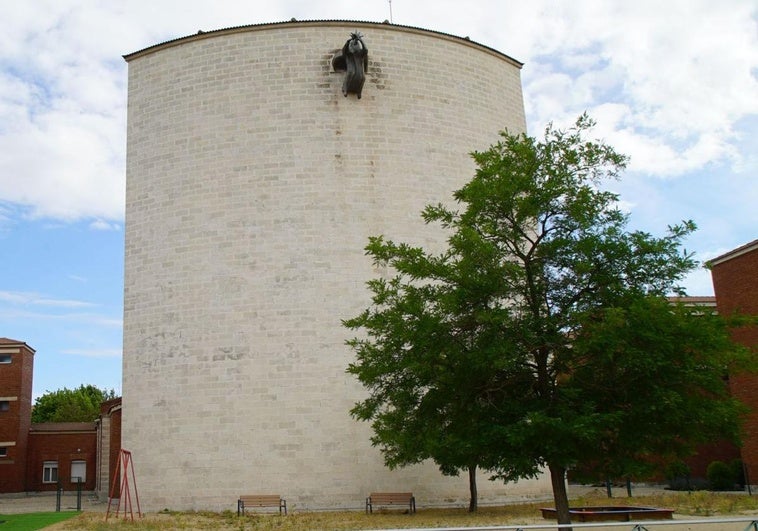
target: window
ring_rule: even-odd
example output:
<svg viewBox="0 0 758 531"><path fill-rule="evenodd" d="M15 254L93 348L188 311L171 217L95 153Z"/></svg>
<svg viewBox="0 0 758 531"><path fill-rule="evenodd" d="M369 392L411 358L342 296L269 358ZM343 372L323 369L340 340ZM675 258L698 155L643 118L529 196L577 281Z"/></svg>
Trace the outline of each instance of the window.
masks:
<svg viewBox="0 0 758 531"><path fill-rule="evenodd" d="M0 354L0 364L7 364L11 363L11 355L9 354Z"/></svg>
<svg viewBox="0 0 758 531"><path fill-rule="evenodd" d="M43 483L56 483L58 480L58 465L57 461L43 461Z"/></svg>
<svg viewBox="0 0 758 531"><path fill-rule="evenodd" d="M76 460L71 462L71 483L77 483L80 479L83 484L86 480L86 461L82 460Z"/></svg>
<svg viewBox="0 0 758 531"><path fill-rule="evenodd" d="M8 453L7 451L7 447L0 447L0 458L5 457L7 457Z"/></svg>
<svg viewBox="0 0 758 531"><path fill-rule="evenodd" d="M6 400L2 400L1 402L0 400L0 412L6 412L10 410L10 402Z"/></svg>

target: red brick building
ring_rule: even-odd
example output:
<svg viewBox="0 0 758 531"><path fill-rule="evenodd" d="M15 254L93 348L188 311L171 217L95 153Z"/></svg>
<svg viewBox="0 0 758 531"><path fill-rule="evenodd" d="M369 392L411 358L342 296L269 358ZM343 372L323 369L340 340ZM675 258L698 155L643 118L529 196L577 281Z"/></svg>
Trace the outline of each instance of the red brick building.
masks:
<svg viewBox="0 0 758 531"><path fill-rule="evenodd" d="M705 479L707 476L707 468L714 461L720 461L725 463L729 463L736 459L740 459L740 449L731 442L726 440L723 440L699 446L694 454L684 459L684 462L688 467L691 478L700 479ZM711 310L717 310L717 298L714 296L671 296L668 300L673 303L677 303L692 307L698 307ZM658 480L664 479L659 476Z"/></svg>
<svg viewBox="0 0 758 531"><path fill-rule="evenodd" d="M26 490L26 472L29 436L31 424L31 405L34 349L23 342L0 337L0 492L20 492Z"/></svg>
<svg viewBox="0 0 758 531"><path fill-rule="evenodd" d="M77 490L77 483L81 478L83 490L92 491L95 487L96 435L95 422L77 422L75 423L44 423L32 424L29 433L29 446L27 458L26 481L26 491L56 491L59 481L64 490Z"/></svg>
<svg viewBox="0 0 758 531"><path fill-rule="evenodd" d="M102 498L108 497L113 487L115 487L113 494L116 498L119 494L119 480L117 476L115 486L112 475L116 467L121 447L121 397L106 401L102 404L100 417L97 422L97 473L95 489L98 495Z"/></svg>
<svg viewBox="0 0 758 531"><path fill-rule="evenodd" d="M0 493L56 490L59 484L65 490L76 490L80 479L84 490L96 492L107 497L110 488L109 472L116 463L121 441L121 398L104 402L99 419L92 422L31 424L33 361L35 351L24 342L0 337Z"/></svg>
<svg viewBox="0 0 758 531"><path fill-rule="evenodd" d="M736 314L758 316L758 239L709 261L719 314L727 316ZM746 467L750 485L758 484L758 374L738 374L729 376L731 393L749 407L750 411L745 427L741 452L741 458ZM733 330L732 335L734 340L758 352L758 326L745 326Z"/></svg>

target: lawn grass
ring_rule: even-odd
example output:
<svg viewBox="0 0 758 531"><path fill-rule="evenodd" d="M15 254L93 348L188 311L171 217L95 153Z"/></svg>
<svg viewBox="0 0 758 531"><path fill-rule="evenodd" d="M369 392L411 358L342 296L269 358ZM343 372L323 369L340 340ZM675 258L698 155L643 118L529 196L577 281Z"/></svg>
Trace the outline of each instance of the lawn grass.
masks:
<svg viewBox="0 0 758 531"><path fill-rule="evenodd" d="M0 514L0 531L33 531L41 529L56 523L64 521L80 514L77 512L65 511L67 512L46 512L19 514L4 515Z"/></svg>
<svg viewBox="0 0 758 531"><path fill-rule="evenodd" d="M553 505L547 502L540 502L491 507L483 507L475 514L468 513L465 508L453 509L419 509L416 515L409 515L399 511L379 511L367 516L363 511L341 512L294 512L286 517L275 514L252 514L239 518L235 512L172 512L150 513L132 522L112 517L106 522L103 513L85 513L49 528L56 531L71 530L102 531L118 529L141 530L183 530L290 531L313 530L351 530L393 528L464 527L544 523L538 508ZM596 505L631 505L673 508L679 517L736 516L758 513L758 497L751 497L741 493L717 493L701 491L697 492L670 492L649 496L615 497L611 500L601 494L572 499L572 507Z"/></svg>

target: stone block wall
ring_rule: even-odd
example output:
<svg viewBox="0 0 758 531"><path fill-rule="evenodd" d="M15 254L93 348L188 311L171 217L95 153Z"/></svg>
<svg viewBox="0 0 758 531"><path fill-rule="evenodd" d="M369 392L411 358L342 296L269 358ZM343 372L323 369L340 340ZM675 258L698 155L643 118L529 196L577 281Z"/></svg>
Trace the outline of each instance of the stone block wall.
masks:
<svg viewBox="0 0 758 531"><path fill-rule="evenodd" d="M450 201L451 193L472 177L475 167L468 153L488 148L503 129L520 132L525 129L519 62L468 40L414 28L354 22L306 22L243 27L197 35L159 45L125 56L129 64L123 407L123 447L132 452L141 501L146 509L231 509L242 493L280 493L294 510L334 507L360 508L369 491L413 490L420 505L457 503L467 498L467 478L443 478L431 463L393 472L384 468L379 451L371 446L369 426L352 420L348 411L365 392L345 370L352 358L340 320L354 316L370 303L364 282L382 273L363 254L369 236L383 234L394 240L441 248L446 235L437 227L425 226L419 215L425 204ZM340 92L344 74L331 70L332 57L355 30L362 32L370 55L362 99ZM515 486L490 483L482 476L479 489L484 503L501 500L507 494L533 495L549 492L549 481L522 482Z"/></svg>

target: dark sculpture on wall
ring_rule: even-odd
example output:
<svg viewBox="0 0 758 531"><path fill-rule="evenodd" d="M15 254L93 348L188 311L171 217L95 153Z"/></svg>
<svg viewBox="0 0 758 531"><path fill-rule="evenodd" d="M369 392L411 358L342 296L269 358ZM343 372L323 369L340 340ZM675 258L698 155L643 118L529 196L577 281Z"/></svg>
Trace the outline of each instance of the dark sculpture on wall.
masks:
<svg viewBox="0 0 758 531"><path fill-rule="evenodd" d="M356 94L359 100L365 80L365 74L368 64L368 51L362 39L362 35L358 32L354 32L344 45L341 52L337 53L332 60L332 65L335 71L346 71L346 75L343 83L343 95L346 96L350 93Z"/></svg>

